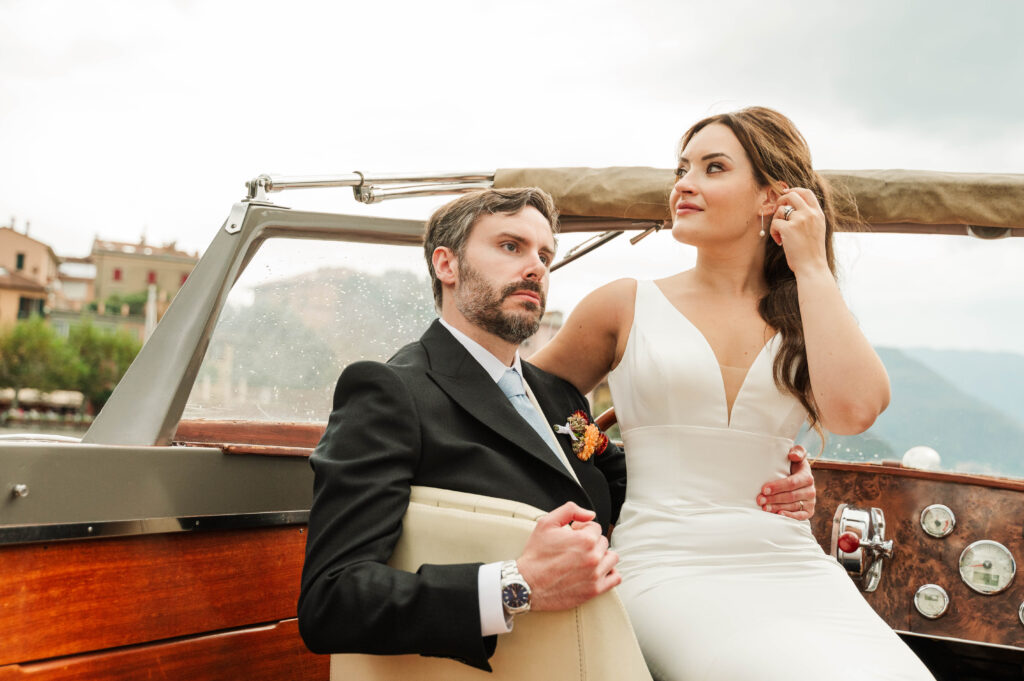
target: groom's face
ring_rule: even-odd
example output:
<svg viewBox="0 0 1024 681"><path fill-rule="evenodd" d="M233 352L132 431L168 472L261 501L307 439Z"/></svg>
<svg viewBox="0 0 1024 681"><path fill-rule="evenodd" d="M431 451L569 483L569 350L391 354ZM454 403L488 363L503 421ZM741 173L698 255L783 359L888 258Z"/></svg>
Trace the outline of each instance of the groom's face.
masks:
<svg viewBox="0 0 1024 681"><path fill-rule="evenodd" d="M455 305L466 319L478 327L511 343L520 343L537 331L545 309L549 270L555 247L551 228L541 213L532 207L527 207L514 214L489 214L479 218L473 227L457 267L458 277L454 293Z"/></svg>

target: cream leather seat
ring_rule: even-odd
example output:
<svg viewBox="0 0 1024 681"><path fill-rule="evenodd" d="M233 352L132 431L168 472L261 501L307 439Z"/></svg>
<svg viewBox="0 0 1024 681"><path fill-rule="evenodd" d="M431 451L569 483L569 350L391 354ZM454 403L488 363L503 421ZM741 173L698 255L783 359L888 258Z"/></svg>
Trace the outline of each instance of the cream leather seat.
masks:
<svg viewBox="0 0 1024 681"><path fill-rule="evenodd" d="M571 610L559 612L532 612L517 616L514 631L500 637L496 653L490 660L494 673L488 673L451 660L418 656L333 655L331 661L331 681L548 681L651 681L623 605L614 590ZM410 505L403 521L403 533L390 564L398 568L413 571L425 563L495 562L519 556L537 520L545 512L517 502L433 488L413 487Z"/></svg>

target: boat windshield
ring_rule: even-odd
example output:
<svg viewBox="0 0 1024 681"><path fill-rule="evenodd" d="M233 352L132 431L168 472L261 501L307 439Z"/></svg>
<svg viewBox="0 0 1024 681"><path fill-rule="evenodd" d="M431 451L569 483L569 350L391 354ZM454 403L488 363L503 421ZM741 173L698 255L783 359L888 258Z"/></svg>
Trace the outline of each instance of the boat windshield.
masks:
<svg viewBox="0 0 1024 681"><path fill-rule="evenodd" d="M858 233L837 235L840 284L853 313L883 359L892 381L892 404L869 431L857 436L828 436L822 458L855 461L903 460L917 466L1010 477L1024 477L1024 392L1024 273L1017 265L1024 260L1024 239L980 240L960 236ZM417 338L436 315L420 246L270 239L262 246L230 294L186 408L184 418L324 422L329 412L335 381L346 364L362 359L385 360L400 346ZM553 273L545 326L523 349L524 356L543 344L586 292L618 277L659 278L693 265L694 252L659 233L630 248L625 236ZM612 404L605 386L590 395L597 412ZM591 235L567 234L560 237L560 254ZM800 439L812 453L821 447L815 433L804 433Z"/></svg>

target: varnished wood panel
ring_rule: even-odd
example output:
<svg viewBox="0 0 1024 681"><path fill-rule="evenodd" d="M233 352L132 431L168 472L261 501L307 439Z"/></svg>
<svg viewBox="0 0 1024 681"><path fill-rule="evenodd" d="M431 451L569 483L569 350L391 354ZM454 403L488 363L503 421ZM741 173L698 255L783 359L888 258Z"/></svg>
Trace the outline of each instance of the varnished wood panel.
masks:
<svg viewBox="0 0 1024 681"><path fill-rule="evenodd" d="M831 470L884 475L890 475L901 478L911 478L923 480L929 480L1019 491L1024 492L1024 480L973 474L958 473L945 471L924 470L904 467L897 462L885 462L886 465L867 463L845 462L829 460L812 461L812 467L816 470Z"/></svg>
<svg viewBox="0 0 1024 681"><path fill-rule="evenodd" d="M305 527L290 526L247 530L194 532L6 546L0 548L0 665L53 657L287 619L295 617L305 540Z"/></svg>
<svg viewBox="0 0 1024 681"><path fill-rule="evenodd" d="M224 454L241 455L282 456L293 457L308 458L313 451L313 448L260 445L233 444L220 446Z"/></svg>
<svg viewBox="0 0 1024 681"><path fill-rule="evenodd" d="M161 643L136 646L21 665L0 666L0 681L136 681L140 679L159 679L163 681L327 681L329 674L329 657L310 654L299 637L296 619L292 619L272 625Z"/></svg>
<svg viewBox="0 0 1024 681"><path fill-rule="evenodd" d="M885 511L886 537L895 540L895 558L886 561L879 588L864 597L893 628L924 634L1024 647L1024 629L1017 617L1017 609L1024 598L1024 575L1018 575L1008 590L993 596L984 596L969 589L958 576L958 556L968 544L981 539L991 539L1004 544L1015 556L1020 570L1024 570L1024 493L1008 489L890 474L870 465L838 469L830 466L815 465L818 502L812 525L816 537L826 551L830 550L832 517L839 503L846 503L862 508L874 506ZM938 584L949 593L951 602L948 614L936 620L928 620L917 613L912 601L916 588L928 583ZM933 502L950 506L957 518L956 528L950 536L940 539L930 537L920 528L920 512Z"/></svg>
<svg viewBox="0 0 1024 681"><path fill-rule="evenodd" d="M179 424L173 439L177 443L208 443L224 445L243 444L306 448L310 449L316 446L326 427L326 423L301 423L213 420L183 420Z"/></svg>

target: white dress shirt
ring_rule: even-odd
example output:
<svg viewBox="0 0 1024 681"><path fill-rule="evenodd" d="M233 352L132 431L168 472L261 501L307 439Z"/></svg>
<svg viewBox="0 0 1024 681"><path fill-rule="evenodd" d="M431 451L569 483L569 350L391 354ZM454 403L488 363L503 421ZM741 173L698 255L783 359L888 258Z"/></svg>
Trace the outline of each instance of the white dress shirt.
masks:
<svg viewBox="0 0 1024 681"><path fill-rule="evenodd" d="M512 631L512 620L506 618L501 599L500 576L501 562L482 565L478 572L478 599L480 610L481 631L484 636L506 633ZM506 365L488 350L465 334L448 323L444 319L440 319L441 324L457 339L496 383L510 367ZM515 369L523 379L523 383L528 397L540 414L544 414L522 372L521 358L517 349L511 368ZM566 460L562 460L563 464L574 479L578 479ZM560 450L559 446L552 430L550 436Z"/></svg>

